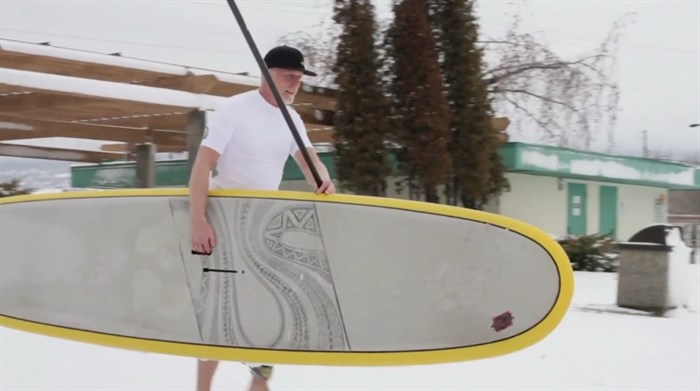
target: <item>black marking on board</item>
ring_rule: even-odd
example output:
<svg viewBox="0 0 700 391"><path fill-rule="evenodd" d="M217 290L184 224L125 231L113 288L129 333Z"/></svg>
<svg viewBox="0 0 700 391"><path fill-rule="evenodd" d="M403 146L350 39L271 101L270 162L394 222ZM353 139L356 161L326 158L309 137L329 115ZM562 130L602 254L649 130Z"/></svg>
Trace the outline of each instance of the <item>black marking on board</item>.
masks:
<svg viewBox="0 0 700 391"><path fill-rule="evenodd" d="M195 250L191 250L191 254L194 255L203 255L207 256L211 255L211 252L200 252Z"/></svg>
<svg viewBox="0 0 700 391"><path fill-rule="evenodd" d="M245 272L246 271L232 270L223 269L207 268L203 268L203 272L209 272L228 273L239 273L244 274Z"/></svg>

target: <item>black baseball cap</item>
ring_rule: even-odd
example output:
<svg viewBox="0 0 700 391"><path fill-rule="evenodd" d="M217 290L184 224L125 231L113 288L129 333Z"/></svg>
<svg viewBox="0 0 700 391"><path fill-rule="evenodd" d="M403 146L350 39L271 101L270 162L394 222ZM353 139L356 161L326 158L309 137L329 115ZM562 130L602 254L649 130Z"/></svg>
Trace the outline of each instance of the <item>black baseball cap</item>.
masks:
<svg viewBox="0 0 700 391"><path fill-rule="evenodd" d="M272 49L265 55L264 59L265 63L268 68L281 68L302 71L305 75L312 76L317 76L317 73L305 69L303 54L297 49L289 46L284 45L278 46Z"/></svg>

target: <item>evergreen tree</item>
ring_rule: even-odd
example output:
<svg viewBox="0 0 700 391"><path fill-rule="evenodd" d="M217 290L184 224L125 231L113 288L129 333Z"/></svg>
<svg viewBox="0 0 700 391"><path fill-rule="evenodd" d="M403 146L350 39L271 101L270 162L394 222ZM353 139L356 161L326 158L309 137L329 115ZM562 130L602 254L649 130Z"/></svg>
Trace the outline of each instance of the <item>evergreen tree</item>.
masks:
<svg viewBox="0 0 700 391"><path fill-rule="evenodd" d="M630 15L625 15L613 23L610 30L592 52L587 51L562 57L553 51L543 35L522 30L522 7L514 7L511 15L513 22L505 32L492 39L481 40L479 44L491 59L482 73L482 79L486 82L494 107L498 109L499 115L509 117L512 133L527 131L538 143L585 149L589 149L592 142L601 141L600 136L606 136L608 151L615 147L615 136L613 132L619 111L619 100L620 96L616 56L624 31L631 19ZM319 74L313 81L317 86L336 87L328 81L333 79L333 67L335 57L338 25L334 23L331 27L322 27L323 31L312 34L308 31L293 32L283 37L280 42L303 48L307 60ZM391 57L385 59L384 64L390 65Z"/></svg>
<svg viewBox="0 0 700 391"><path fill-rule="evenodd" d="M474 14L474 0L430 0L428 9L434 35L437 39L445 85L445 89L452 116L450 125L451 137L449 149L452 160L451 175L446 191L448 202L471 208L481 208L491 195L499 194L507 184L499 152L502 141L491 125L493 114L487 83L482 79L483 71L483 53L476 45L478 38L478 24Z"/></svg>
<svg viewBox="0 0 700 391"><path fill-rule="evenodd" d="M400 157L410 187L417 183L428 202L439 202L438 186L444 184L451 163L447 148L450 136L449 129L450 116L448 103L443 93L443 81L440 70L435 40L431 33L425 0L404 0L394 5L394 20L387 37L387 41L392 59L391 91L393 98L395 120L393 125L396 138L402 149Z"/></svg>
<svg viewBox="0 0 700 391"><path fill-rule="evenodd" d="M388 124L388 103L384 95L380 77L377 71L380 67L379 55L375 43L377 29L374 12L374 8L369 0L335 0L334 19L341 27L342 31L337 48L337 53L335 66L336 82L338 86L337 109L334 119L337 173L343 187L359 194L383 196L386 190L386 181L389 171L386 159L385 137Z"/></svg>

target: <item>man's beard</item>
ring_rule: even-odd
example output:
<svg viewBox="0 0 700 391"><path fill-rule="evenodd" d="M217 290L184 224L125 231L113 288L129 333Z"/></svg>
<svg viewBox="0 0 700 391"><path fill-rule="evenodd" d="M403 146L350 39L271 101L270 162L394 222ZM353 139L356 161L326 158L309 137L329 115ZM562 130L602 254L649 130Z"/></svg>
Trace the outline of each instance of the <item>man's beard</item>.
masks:
<svg viewBox="0 0 700 391"><path fill-rule="evenodd" d="M295 95L287 96L289 95L283 94L282 97L283 102L288 105L294 104L293 103L295 99Z"/></svg>

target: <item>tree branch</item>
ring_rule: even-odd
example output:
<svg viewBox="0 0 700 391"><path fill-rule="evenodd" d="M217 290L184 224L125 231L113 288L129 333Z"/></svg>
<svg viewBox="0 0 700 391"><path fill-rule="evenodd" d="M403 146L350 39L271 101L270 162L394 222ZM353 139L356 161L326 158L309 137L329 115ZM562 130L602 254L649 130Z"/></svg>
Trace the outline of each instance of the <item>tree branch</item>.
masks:
<svg viewBox="0 0 700 391"><path fill-rule="evenodd" d="M514 46L526 46L525 44L504 40L485 40L483 41L477 41L478 44L482 44L486 45L491 44L504 44Z"/></svg>
<svg viewBox="0 0 700 391"><path fill-rule="evenodd" d="M539 99L546 102L549 102L560 105L574 112L578 112L579 109L568 104L564 102L545 96L534 93L526 90L520 89L495 89L490 91L496 93L519 93L528 95Z"/></svg>
<svg viewBox="0 0 700 391"><path fill-rule="evenodd" d="M549 64L541 62L537 62L524 64L509 65L495 68L484 73L484 76L498 72L513 69L512 71L504 73L504 74L490 78L486 78L485 81L489 84L494 84L511 77L531 70L548 70L565 68L574 65L584 65L589 67L595 69L589 65L584 63L585 61L605 56L603 55L595 55L593 56L585 57L575 61L557 61Z"/></svg>
<svg viewBox="0 0 700 391"><path fill-rule="evenodd" d="M516 108L526 114L530 118L538 124L550 137L555 137L554 132L549 128L549 124L541 120L539 116L537 116L532 113L527 109L508 97L507 95L503 95L503 99L514 106Z"/></svg>

